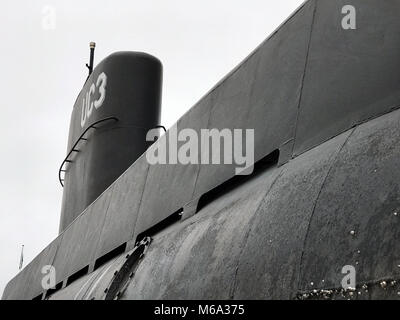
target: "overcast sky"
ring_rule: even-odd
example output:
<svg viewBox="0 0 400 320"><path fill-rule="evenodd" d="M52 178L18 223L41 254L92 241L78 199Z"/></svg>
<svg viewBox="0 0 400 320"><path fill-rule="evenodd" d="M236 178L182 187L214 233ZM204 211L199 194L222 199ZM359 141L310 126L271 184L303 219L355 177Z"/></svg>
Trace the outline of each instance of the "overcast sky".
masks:
<svg viewBox="0 0 400 320"><path fill-rule="evenodd" d="M0 188L0 296L6 284L18 271L21 244L25 244L25 265L29 262L56 237L58 232L62 193L58 180L58 169L65 156L70 116L74 102L87 76L86 64L89 56L88 42L93 41L97 42L95 64L113 52L122 50L143 51L154 55L162 61L164 68L162 122L167 128L173 124L223 77L239 63L288 17L304 0L248 0L244 1L226 0L193 0L62 1L19 1L3 0L0 15L0 63L1 111L0 138L1 143Z"/></svg>

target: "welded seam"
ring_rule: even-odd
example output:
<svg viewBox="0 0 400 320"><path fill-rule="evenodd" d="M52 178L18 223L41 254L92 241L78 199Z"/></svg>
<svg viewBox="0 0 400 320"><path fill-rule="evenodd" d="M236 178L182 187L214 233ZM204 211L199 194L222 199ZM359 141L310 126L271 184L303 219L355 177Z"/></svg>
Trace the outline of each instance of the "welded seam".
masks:
<svg viewBox="0 0 400 320"><path fill-rule="evenodd" d="M197 184L199 176L201 169L201 165L199 164L197 165L198 169L196 175L196 177L192 194L190 202L191 201L192 201L194 197L197 188ZM206 128L208 129L210 124L212 111L214 107L215 97L216 96L212 96L211 99L211 106L209 112L209 116L207 122ZM200 130L201 132L201 127Z"/></svg>
<svg viewBox="0 0 400 320"><path fill-rule="evenodd" d="M59 251L60 246L61 247L63 240L64 234L62 234L61 238L56 248L56 250L53 258L51 262L51 264L54 268L54 265L56 261L57 256Z"/></svg>
<svg viewBox="0 0 400 320"><path fill-rule="evenodd" d="M106 211L105 216L102 227L100 235L100 238L103 232L105 223L107 216L107 215L111 202L112 195L114 191L114 187L111 194L110 197L110 198ZM61 247L63 238L65 233L63 232L61 235L62 237L58 246L57 247L56 252L53 259L52 264L54 267L54 263L56 260L59 249ZM100 239L99 238L98 244L97 242L95 253L97 252L100 241ZM68 279L71 275L67 275L65 279L62 280L63 282ZM76 219L81 216L80 214ZM89 266L90 264L92 262L89 262ZM96 260L96 257L95 258Z"/></svg>
<svg viewBox="0 0 400 320"><path fill-rule="evenodd" d="M61 238L56 248L55 253L53 257L53 259L51 259L51 266L55 267L54 266L54 263L56 260L57 255L60 247L61 246L64 234L63 235L62 233ZM43 300L43 296L47 290L43 290L45 291L42 291L42 298ZM32 299L35 297L30 297L30 299ZM64 282L65 279L61 280ZM60 282L55 281L58 283ZM42 266L39 267L42 268ZM3 293L4 295L4 292Z"/></svg>
<svg viewBox="0 0 400 320"><path fill-rule="evenodd" d="M109 270L112 266L113 268L113 263L111 263L106 269L101 272L99 276L96 280L91 286L90 291L85 295L87 296L81 297L86 299L84 300L89 300L90 298L90 297L95 290L99 284L100 282Z"/></svg>
<svg viewBox="0 0 400 320"><path fill-rule="evenodd" d="M293 157L294 159L302 154L303 154L336 137L350 130L355 127L362 125L370 121L376 120L377 119L381 117L396 111L400 110L400 105L395 105L397 106L392 106L389 110L385 110L376 114L371 115L365 119L359 120L352 124L339 131L333 135L326 138L304 149L298 154Z"/></svg>
<svg viewBox="0 0 400 320"><path fill-rule="evenodd" d="M206 128L209 129L212 114L216 104L217 98L216 93L212 92L213 96L211 98L211 106L209 112L209 116L207 122ZM250 92L248 98L249 100L249 104L251 104L252 99L254 91L254 86L257 79L257 72L255 72L254 79L253 77L252 83L250 86ZM198 168L195 181L191 199L192 202L197 188L197 184L201 168L201 165L198 165ZM256 66L255 70L257 71L260 64L260 62L261 58L259 58L256 64ZM247 109L247 117L250 111L251 107L251 106ZM239 68L243 65L240 65L238 69L241 69Z"/></svg>
<svg viewBox="0 0 400 320"><path fill-rule="evenodd" d="M298 124L300 113L300 109L303 97L303 93L306 74L307 69L309 64L309 55L311 47L312 38L315 21L315 19L317 8L317 2L318 1L314 0L314 7L313 14L311 22L310 32L306 55L305 59L304 70L302 76L300 87L300 92L299 99L296 116L294 132L293 139L293 144L292 149L291 156L293 159L294 150L296 143Z"/></svg>
<svg viewBox="0 0 400 320"><path fill-rule="evenodd" d="M255 72L254 72L255 74L252 82L250 86L250 92L248 98L248 106L246 109L246 117L248 120L250 114L252 110L252 105L255 88L256 83L258 78L258 70L261 63L261 57L258 57L258 59L256 63ZM257 101L253 103L256 105ZM255 132L255 128L250 128L253 129Z"/></svg>
<svg viewBox="0 0 400 320"><path fill-rule="evenodd" d="M350 138L353 134L357 127L354 127L350 134L348 136L345 140L342 145L336 153L332 157L332 161L330 165L319 190L316 198L314 202L313 208L310 216L309 221L304 239L300 258L299 269L297 288L297 292L298 291L300 290L300 285L303 269L303 264L304 254L306 246L307 241L311 227L312 221L314 217L316 209L317 204L321 195L327 180L333 168L337 161L338 157L343 149L346 145Z"/></svg>
<svg viewBox="0 0 400 320"><path fill-rule="evenodd" d="M240 262L248 239L252 230L252 223L255 219L256 215L264 201L264 200L268 195L271 191L273 187L278 180L282 175L285 172L284 167L281 167L280 171L275 178L268 189L264 194L261 199L260 202L257 207L254 211L254 215L248 223L249 227L243 239L242 246L240 252L238 256L233 282L232 286L230 290L230 299L234 299L235 294L237 285L237 276Z"/></svg>
<svg viewBox="0 0 400 320"><path fill-rule="evenodd" d="M113 187L109 200L105 214L101 230L98 241L96 247L95 253L97 253L100 245L101 240L104 230L108 214L109 209L112 201L112 197L114 193L114 187ZM95 262L98 257L95 256L94 261Z"/></svg>
<svg viewBox="0 0 400 320"><path fill-rule="evenodd" d="M148 164L146 172L146 176L143 188L139 202L137 211L137 215L134 224L133 229L130 236L130 240L132 240L135 234L136 226L136 224L139 218L141 206L142 205L142 201L146 187L148 179L148 177L150 169L150 164Z"/></svg>
<svg viewBox="0 0 400 320"><path fill-rule="evenodd" d="M84 289L86 288L85 295L84 293L82 296L82 298L85 297L85 296L91 285L91 281L95 278L96 274L94 271L87 281L83 284L79 290L75 295L73 299L73 300L77 300L78 296L82 293ZM88 285L87 288L86 287L86 285Z"/></svg>
<svg viewBox="0 0 400 320"><path fill-rule="evenodd" d="M215 92L223 83L229 79L250 59L267 43L279 33L283 28L285 26L291 22L299 13L311 0L305 0L290 16L279 25L276 29L249 54L238 64L219 81L204 95L203 95L195 105L195 106L199 104L204 99Z"/></svg>

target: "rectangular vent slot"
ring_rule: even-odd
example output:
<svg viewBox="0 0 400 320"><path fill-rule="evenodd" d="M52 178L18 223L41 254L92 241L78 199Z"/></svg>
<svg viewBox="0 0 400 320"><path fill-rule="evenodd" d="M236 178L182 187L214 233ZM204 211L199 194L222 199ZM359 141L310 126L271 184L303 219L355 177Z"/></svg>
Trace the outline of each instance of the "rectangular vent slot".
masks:
<svg viewBox="0 0 400 320"><path fill-rule="evenodd" d="M240 185L250 180L256 176L264 172L270 168L277 165L279 160L279 150L277 149L255 163L253 172L249 175L237 175L228 180L211 190L202 195L199 200L197 207L196 213L198 212L209 204L214 201L238 187Z"/></svg>
<svg viewBox="0 0 400 320"><path fill-rule="evenodd" d="M86 266L72 275L68 278L66 286L67 286L78 279L84 276L88 273L89 270L89 266Z"/></svg>
<svg viewBox="0 0 400 320"><path fill-rule="evenodd" d="M165 229L169 226L177 222L182 218L183 208L180 208L180 209L163 220L152 227L143 232L137 236L136 240L136 244L142 240L147 237L150 237Z"/></svg>
<svg viewBox="0 0 400 320"><path fill-rule="evenodd" d="M56 288L51 289L48 289L46 293L45 298L46 299L58 291L62 288L63 282L58 283L55 287Z"/></svg>
<svg viewBox="0 0 400 320"><path fill-rule="evenodd" d="M41 294L37 296L32 299L33 301L37 301L42 300L43 294L42 292Z"/></svg>
<svg viewBox="0 0 400 320"><path fill-rule="evenodd" d="M111 260L116 257L125 252L127 244L128 243L125 243L123 244L104 255L96 260L94 268L94 270L98 269L98 268Z"/></svg>

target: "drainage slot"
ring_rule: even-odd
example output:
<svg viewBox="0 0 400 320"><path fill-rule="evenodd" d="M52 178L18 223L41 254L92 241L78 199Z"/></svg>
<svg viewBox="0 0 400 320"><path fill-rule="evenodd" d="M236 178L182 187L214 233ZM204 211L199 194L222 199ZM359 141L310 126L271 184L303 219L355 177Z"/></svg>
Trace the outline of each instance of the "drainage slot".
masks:
<svg viewBox="0 0 400 320"><path fill-rule="evenodd" d="M42 300L43 294L42 292L41 294L37 296L32 299L33 301L37 301Z"/></svg>
<svg viewBox="0 0 400 320"><path fill-rule="evenodd" d="M94 268L94 270L98 269L98 268L111 260L116 257L125 252L127 244L126 241L125 243L114 249L96 260Z"/></svg>
<svg viewBox="0 0 400 320"><path fill-rule="evenodd" d="M212 189L201 196L198 203L196 213L209 204L217 199L233 190L239 186L259 175L264 172L268 169L277 165L279 160L279 148L255 163L253 172L249 175L236 175L213 189Z"/></svg>
<svg viewBox="0 0 400 320"><path fill-rule="evenodd" d="M86 266L72 275L68 278L66 286L67 286L78 279L84 276L88 273L89 270L89 266Z"/></svg>
<svg viewBox="0 0 400 320"><path fill-rule="evenodd" d="M163 220L152 227L143 232L137 236L136 240L136 244L137 244L145 238L147 237L151 237L171 225L177 222L182 218L183 208L180 208L180 209Z"/></svg>
<svg viewBox="0 0 400 320"><path fill-rule="evenodd" d="M58 291L62 288L63 282L58 283L55 287L56 288L51 289L48 289L46 292L45 299L46 299Z"/></svg>

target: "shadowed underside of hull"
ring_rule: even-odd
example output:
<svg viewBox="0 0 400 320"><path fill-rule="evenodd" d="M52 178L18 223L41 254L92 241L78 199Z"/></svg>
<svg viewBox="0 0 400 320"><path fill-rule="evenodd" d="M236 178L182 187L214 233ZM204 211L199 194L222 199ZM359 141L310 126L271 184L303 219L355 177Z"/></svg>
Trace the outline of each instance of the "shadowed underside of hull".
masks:
<svg viewBox="0 0 400 320"><path fill-rule="evenodd" d="M234 165L162 164L150 165L144 154L92 203L47 247L7 285L2 299L158 299L187 298L232 299L325 298L358 297L371 299L398 297L400 272L399 223L400 198L398 161L400 153L400 37L400 2L396 0L352 0L357 12L357 30L344 30L342 26L344 0L311 0L305 2L284 24L206 95L177 122L176 129L190 128L198 132L202 129L254 129L256 170L251 177L236 179ZM356 270L357 292L342 292L342 267L351 264ZM44 290L41 285L44 265L53 265L57 273L57 290ZM153 145L161 143L171 136L171 129Z"/></svg>

